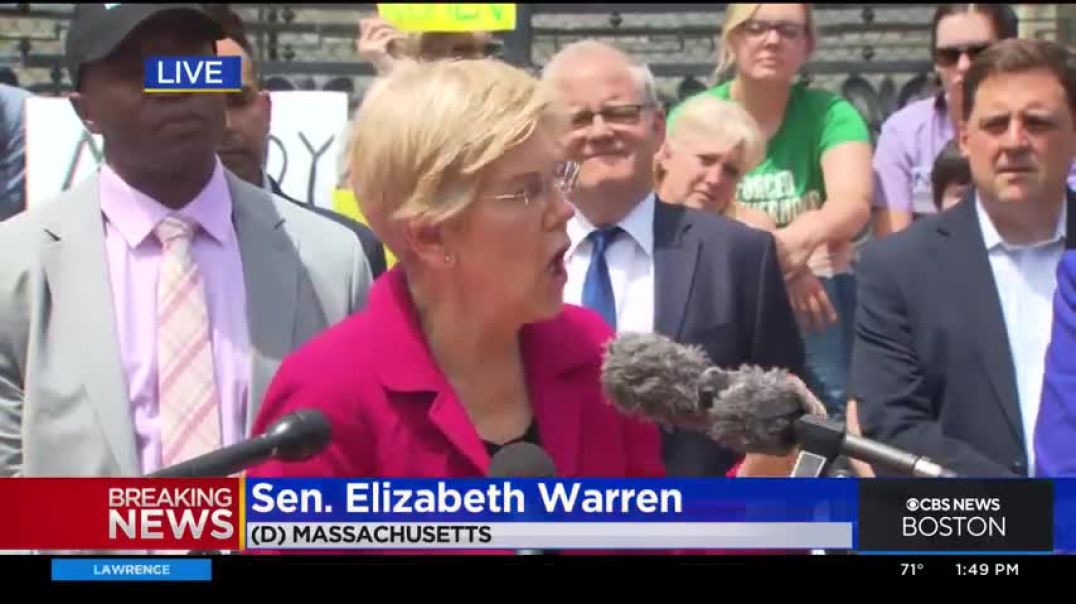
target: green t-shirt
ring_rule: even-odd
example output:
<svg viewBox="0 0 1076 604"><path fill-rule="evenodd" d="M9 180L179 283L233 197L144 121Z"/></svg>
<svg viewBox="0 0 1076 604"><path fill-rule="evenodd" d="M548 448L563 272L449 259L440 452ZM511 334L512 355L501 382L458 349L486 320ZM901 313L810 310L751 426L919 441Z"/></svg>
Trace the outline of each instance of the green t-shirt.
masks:
<svg viewBox="0 0 1076 604"><path fill-rule="evenodd" d="M827 200L820 158L827 149L842 143L852 141L870 142L870 135L865 121L852 104L838 95L824 90L809 88L802 84L795 84L792 89L784 120L779 130L768 143L765 160L743 178L738 187L737 198L743 204L766 212L779 227L784 227L805 211L819 208ZM731 81L699 93L712 95L723 100L730 100ZM671 124L678 113L675 109L668 117Z"/></svg>

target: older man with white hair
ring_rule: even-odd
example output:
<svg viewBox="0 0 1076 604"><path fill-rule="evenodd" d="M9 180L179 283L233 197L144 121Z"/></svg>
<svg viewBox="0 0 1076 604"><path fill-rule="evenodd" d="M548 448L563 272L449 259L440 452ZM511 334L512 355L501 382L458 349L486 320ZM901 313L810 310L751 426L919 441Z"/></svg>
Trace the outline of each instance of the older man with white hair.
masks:
<svg viewBox="0 0 1076 604"><path fill-rule="evenodd" d="M804 362L803 344L780 271L773 236L712 213L664 203L653 191L653 160L665 136L665 119L650 71L615 48L595 41L581 41L563 48L546 66L542 78L553 89L569 115L569 129L564 142L569 158L581 164L579 180L570 200L577 210L567 227L572 242L567 257L566 302L592 307L618 332L658 332L682 343L702 345L713 363L727 368L746 364L784 368L800 375ZM737 455L696 433L671 432L664 435L663 454L670 475L708 476L725 474L737 460Z"/></svg>

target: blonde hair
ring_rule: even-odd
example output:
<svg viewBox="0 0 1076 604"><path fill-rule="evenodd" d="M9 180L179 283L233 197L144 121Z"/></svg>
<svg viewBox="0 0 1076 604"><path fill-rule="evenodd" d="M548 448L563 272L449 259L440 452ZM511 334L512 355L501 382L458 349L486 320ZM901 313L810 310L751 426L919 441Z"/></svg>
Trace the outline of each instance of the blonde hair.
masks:
<svg viewBox="0 0 1076 604"><path fill-rule="evenodd" d="M474 200L484 169L511 150L526 141L550 115L551 104L539 82L524 71L493 59L404 63L372 85L354 120L349 153L352 186L363 213L374 231L403 263L411 256L404 236L403 223L416 217L437 224L460 214Z"/></svg>
<svg viewBox="0 0 1076 604"><path fill-rule="evenodd" d="M713 77L718 79L735 66L736 58L732 49L731 40L732 33L741 25L753 17L757 11L764 4L758 3L733 3L727 5L725 18L721 28L721 47L718 64ZM817 39L815 22L812 4L803 3L806 17L806 34L812 46Z"/></svg>
<svg viewBox="0 0 1076 604"><path fill-rule="evenodd" d="M740 174L747 174L765 159L766 143L756 120L743 107L736 103L720 99L704 92L689 99L676 110L675 119L671 120L667 127L666 138L667 144L682 140L685 136L702 137L720 143L727 143L729 149L742 148L744 158ZM655 158L654 165L655 184L660 185L667 172L661 163L660 154Z"/></svg>

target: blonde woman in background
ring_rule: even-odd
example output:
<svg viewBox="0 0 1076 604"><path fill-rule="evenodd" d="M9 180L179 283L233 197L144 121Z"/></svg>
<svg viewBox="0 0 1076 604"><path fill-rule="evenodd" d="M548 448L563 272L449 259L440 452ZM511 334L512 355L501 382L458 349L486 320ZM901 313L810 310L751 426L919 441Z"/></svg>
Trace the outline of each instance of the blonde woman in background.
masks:
<svg viewBox="0 0 1076 604"><path fill-rule="evenodd" d="M688 100L679 109L678 119L667 128L665 140L655 157L654 166L655 188L661 201L711 211L759 229L773 231L777 226L765 212L739 203L735 198L738 185L744 176L764 159L765 145L755 120L740 105L703 94Z"/></svg>
<svg viewBox="0 0 1076 604"><path fill-rule="evenodd" d="M843 418L846 398L845 390L851 354L856 284L852 271L853 242L869 221L872 190L871 146L868 128L855 107L836 94L794 82L797 74L817 43L812 7L808 4L729 4L722 28L722 51L718 74L733 73L733 78L700 94L739 103L755 118L766 142L765 158L739 183L738 202L767 213L778 227L775 234L788 289L804 329L809 385L820 395L832 416ZM670 124L675 125L680 110L670 115Z"/></svg>

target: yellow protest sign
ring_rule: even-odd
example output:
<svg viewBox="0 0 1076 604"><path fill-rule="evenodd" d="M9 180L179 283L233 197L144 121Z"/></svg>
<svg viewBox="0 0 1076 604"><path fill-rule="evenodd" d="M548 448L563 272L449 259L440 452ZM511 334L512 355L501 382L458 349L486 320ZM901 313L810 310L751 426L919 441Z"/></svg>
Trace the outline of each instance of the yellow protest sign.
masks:
<svg viewBox="0 0 1076 604"><path fill-rule="evenodd" d="M410 32L457 32L514 30L516 26L516 3L506 3L484 4L478 3L377 3L380 16L401 31Z"/></svg>
<svg viewBox="0 0 1076 604"><path fill-rule="evenodd" d="M334 211L345 216L358 221L368 226L367 221L358 204L353 191L346 189L335 189L332 194L333 208ZM387 246L382 245L385 252L387 268L391 268L396 262L396 258Z"/></svg>

